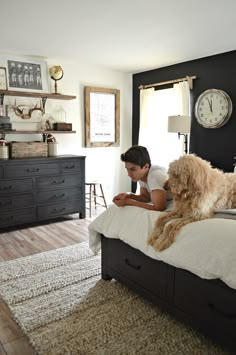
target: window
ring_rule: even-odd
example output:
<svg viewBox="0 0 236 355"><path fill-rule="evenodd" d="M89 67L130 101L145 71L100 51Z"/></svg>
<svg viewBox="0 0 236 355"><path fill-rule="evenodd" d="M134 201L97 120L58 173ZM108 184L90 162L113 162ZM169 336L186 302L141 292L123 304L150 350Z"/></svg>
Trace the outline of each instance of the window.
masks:
<svg viewBox="0 0 236 355"><path fill-rule="evenodd" d="M168 128L168 116L181 114L189 115L189 104L190 100L189 87L187 82L182 82L178 84L175 84L173 88L160 90L148 89L140 90L140 120L139 143L141 145L146 146L150 154L152 163L168 168L169 163L173 160L179 158L183 151L183 140L178 138L178 134L172 133L168 133L167 126Z"/></svg>

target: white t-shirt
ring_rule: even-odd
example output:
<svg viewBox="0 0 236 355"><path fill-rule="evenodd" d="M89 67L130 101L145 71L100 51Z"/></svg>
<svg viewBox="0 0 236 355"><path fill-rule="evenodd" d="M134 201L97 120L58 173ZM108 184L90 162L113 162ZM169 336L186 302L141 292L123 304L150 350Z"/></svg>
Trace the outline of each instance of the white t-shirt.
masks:
<svg viewBox="0 0 236 355"><path fill-rule="evenodd" d="M167 170L163 167L155 165L151 165L151 167L150 167L147 179L147 182L139 181L140 187L143 187L147 189L150 194L151 194L151 191L154 190L158 189L160 190L164 190L164 184L168 178ZM171 193L167 192L167 200L173 199L172 198Z"/></svg>

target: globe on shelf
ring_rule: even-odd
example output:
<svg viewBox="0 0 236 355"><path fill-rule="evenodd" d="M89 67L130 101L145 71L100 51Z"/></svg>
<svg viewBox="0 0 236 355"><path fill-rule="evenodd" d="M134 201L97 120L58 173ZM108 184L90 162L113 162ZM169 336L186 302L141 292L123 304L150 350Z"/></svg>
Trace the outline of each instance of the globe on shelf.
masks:
<svg viewBox="0 0 236 355"><path fill-rule="evenodd" d="M49 70L49 74L52 80L53 79L55 81L54 88L55 92L53 93L58 94L60 94L57 91L57 81L62 79L62 78L64 74L63 70L60 65L56 65L52 67Z"/></svg>

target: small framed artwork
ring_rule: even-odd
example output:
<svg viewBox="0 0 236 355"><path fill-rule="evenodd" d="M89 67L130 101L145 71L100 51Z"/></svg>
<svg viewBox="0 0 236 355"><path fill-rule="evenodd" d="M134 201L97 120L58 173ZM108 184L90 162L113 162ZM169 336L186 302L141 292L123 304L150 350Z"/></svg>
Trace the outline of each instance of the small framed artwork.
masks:
<svg viewBox="0 0 236 355"><path fill-rule="evenodd" d="M4 67L0 67L0 90L7 90L8 88L7 83L7 79L6 68Z"/></svg>
<svg viewBox="0 0 236 355"><path fill-rule="evenodd" d="M48 84L49 76L46 62L28 58L26 57L5 57L4 59L6 67L7 76L8 82L8 90L20 91L43 92L48 93Z"/></svg>
<svg viewBox="0 0 236 355"><path fill-rule="evenodd" d="M92 87L87 86L85 89L85 143L86 147L99 147L118 146L120 137L120 90L115 89Z"/></svg>

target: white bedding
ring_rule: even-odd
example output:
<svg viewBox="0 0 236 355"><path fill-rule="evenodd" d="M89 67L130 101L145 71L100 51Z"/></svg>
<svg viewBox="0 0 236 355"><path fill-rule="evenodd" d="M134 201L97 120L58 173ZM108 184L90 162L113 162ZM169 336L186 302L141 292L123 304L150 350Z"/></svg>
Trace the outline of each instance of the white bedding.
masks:
<svg viewBox="0 0 236 355"><path fill-rule="evenodd" d="M99 252L101 245L101 234L109 238L113 238L120 239L153 259L161 260L173 266L187 270L205 279L212 279L219 278L229 286L236 289L236 220L224 218L217 218L217 213L214 218L192 223L184 226L177 237L175 242L168 248L161 252L156 252L152 247L147 245L146 240L153 227L156 220L160 212L147 210L140 208L131 206L119 207L112 205L94 220L89 224L89 241L90 247L95 254Z"/></svg>

